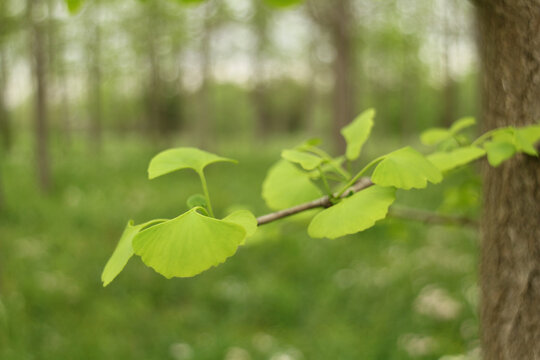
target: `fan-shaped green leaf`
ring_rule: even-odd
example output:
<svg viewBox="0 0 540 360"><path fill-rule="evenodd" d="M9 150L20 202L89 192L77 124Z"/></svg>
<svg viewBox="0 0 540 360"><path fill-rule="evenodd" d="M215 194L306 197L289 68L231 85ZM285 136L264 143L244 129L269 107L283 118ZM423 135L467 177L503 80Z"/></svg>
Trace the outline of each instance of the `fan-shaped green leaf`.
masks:
<svg viewBox="0 0 540 360"><path fill-rule="evenodd" d="M179 170L189 168L194 170L199 173L202 173L203 169L210 164L218 162L236 162L236 160L226 158L195 148L185 147L187 148L178 148L166 150L156 155L151 161L148 170L149 178L151 179Z"/></svg>
<svg viewBox="0 0 540 360"><path fill-rule="evenodd" d="M194 276L212 267L218 265L234 254L246 235L245 229L236 223L212 218L199 214L195 208L176 218L154 226L138 233L133 240L133 247L135 254L140 255L144 263L152 268L167 278L178 277L189 277Z"/></svg>
<svg viewBox="0 0 540 360"><path fill-rule="evenodd" d="M406 147L395 151L385 156L383 160L378 164L373 173L371 179L373 183L383 186L391 186L403 189L420 188L425 188L428 181L432 183L439 183L442 179L442 173L433 164L417 151L410 147Z"/></svg>
<svg viewBox="0 0 540 360"><path fill-rule="evenodd" d="M506 160L512 157L516 152L516 147L512 143L504 141L488 141L484 143L484 147L487 153L488 162L494 167L496 167Z"/></svg>
<svg viewBox="0 0 540 360"><path fill-rule="evenodd" d="M272 209L277 210L286 208L312 200L322 196L322 194L318 187L310 180L309 174L304 172L285 160L281 160L274 164L270 169L263 183L262 192L262 196L268 206Z"/></svg>
<svg viewBox="0 0 540 360"><path fill-rule="evenodd" d="M308 228L308 232L310 236L318 238L325 237L333 239L342 236L359 232L372 227L376 221L385 218L389 207L395 201L395 189L390 187L383 187L375 185L356 193L333 206L318 213L312 220Z"/></svg>
<svg viewBox="0 0 540 360"><path fill-rule="evenodd" d="M422 143L429 146L436 145L452 137L452 133L448 129L440 128L432 128L428 129L421 133L421 137L420 138Z"/></svg>
<svg viewBox="0 0 540 360"><path fill-rule="evenodd" d="M341 130L341 134L345 137L347 143L346 156L348 160L356 160L360 155L362 147L369 137L372 128L374 124L375 110L373 109L368 109L355 118L352 122Z"/></svg>
<svg viewBox="0 0 540 360"><path fill-rule="evenodd" d="M476 124L476 121L474 117L465 117L456 121L451 125L450 130L451 134L456 134L462 130L472 126Z"/></svg>
<svg viewBox="0 0 540 360"><path fill-rule="evenodd" d="M440 171L445 172L469 163L485 155L487 153L483 149L473 146L459 148L449 152L436 152L427 156L427 159L433 163Z"/></svg>
<svg viewBox="0 0 540 360"><path fill-rule="evenodd" d="M281 154L282 158L290 162L298 164L304 169L309 171L314 169L318 167L323 162L322 158L316 155L309 153L296 150L283 150Z"/></svg>
<svg viewBox="0 0 540 360"><path fill-rule="evenodd" d="M157 223L163 222L167 220L153 220L143 224L138 225L134 225L131 219L126 226L114 251L104 268L101 278L104 286L107 286L123 269L133 254L132 241L135 235L142 229Z"/></svg>
<svg viewBox="0 0 540 360"><path fill-rule="evenodd" d="M535 148L535 144L540 138L540 126L537 125L533 126L529 126L521 128L515 129L514 135L514 139L517 150L533 156L538 156L538 153Z"/></svg>
<svg viewBox="0 0 540 360"><path fill-rule="evenodd" d="M254 235L257 230L257 220L254 215L250 211L246 210L237 210L225 217L223 220L237 224L243 227L246 232L246 238ZM241 244L244 244L245 240L244 238Z"/></svg>

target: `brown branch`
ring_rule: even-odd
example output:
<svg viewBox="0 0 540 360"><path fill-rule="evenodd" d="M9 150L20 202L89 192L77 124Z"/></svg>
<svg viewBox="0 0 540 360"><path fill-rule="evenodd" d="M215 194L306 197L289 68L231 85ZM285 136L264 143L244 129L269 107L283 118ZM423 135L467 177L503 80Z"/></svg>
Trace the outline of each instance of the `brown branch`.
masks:
<svg viewBox="0 0 540 360"><path fill-rule="evenodd" d="M473 219L465 217L452 215L443 215L424 210L399 207L394 207L389 210L389 216L406 220L410 220L422 222L428 224L448 225L449 224L476 227L478 227L478 222ZM259 226L293 215L309 210L317 208L327 208L334 205L327 195L318 199L289 208L261 216L256 219ZM342 198L367 188L374 184L365 176L343 193Z"/></svg>
<svg viewBox="0 0 540 360"><path fill-rule="evenodd" d="M327 208L333 205L328 196L325 196L318 199L302 204L286 209L258 217L257 220L259 226L296 214L312 209L317 208ZM352 192L354 193L362 190L374 184L367 178L361 178L360 180L348 189L341 197L346 197Z"/></svg>

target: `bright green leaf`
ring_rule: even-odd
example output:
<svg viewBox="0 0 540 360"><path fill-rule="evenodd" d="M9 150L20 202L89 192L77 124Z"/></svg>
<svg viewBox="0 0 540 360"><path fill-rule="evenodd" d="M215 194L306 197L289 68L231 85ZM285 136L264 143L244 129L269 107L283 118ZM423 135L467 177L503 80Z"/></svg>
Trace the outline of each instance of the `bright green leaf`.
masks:
<svg viewBox="0 0 540 360"><path fill-rule="evenodd" d="M256 233L258 224L254 214L247 210L239 210L230 214L223 219L223 221L231 222L239 225L243 227L246 232L246 237L250 237ZM245 238L244 240L241 244L245 243Z"/></svg>
<svg viewBox="0 0 540 360"><path fill-rule="evenodd" d="M448 139L452 138L452 133L448 129L440 128L432 128L428 129L421 133L421 142L425 145L431 146L436 145Z"/></svg>
<svg viewBox="0 0 540 360"><path fill-rule="evenodd" d="M234 160L218 156L196 148L187 148L178 148L166 150L156 155L151 161L148 170L149 178L152 179L178 170L190 168L201 174L204 168L210 164L218 162L237 162Z"/></svg>
<svg viewBox="0 0 540 360"><path fill-rule="evenodd" d="M504 161L512 157L516 152L515 146L511 143L503 141L488 141L484 143L484 147L487 153L488 162L494 167L498 166Z"/></svg>
<svg viewBox="0 0 540 360"><path fill-rule="evenodd" d="M101 278L104 286L106 286L115 279L117 275L121 272L133 254L132 241L135 235L142 229L149 226L167 220L153 220L143 224L138 225L134 225L131 219L126 226L124 231L112 255L108 261L102 273Z"/></svg>
<svg viewBox="0 0 540 360"><path fill-rule="evenodd" d="M391 186L403 189L420 188L425 188L428 181L432 183L439 183L442 179L442 174L433 164L417 151L410 147L405 147L386 155L382 161L378 164L373 173L371 179L374 183L383 186Z"/></svg>
<svg viewBox="0 0 540 360"><path fill-rule="evenodd" d="M375 110L373 109L368 109L355 118L352 122L341 130L341 132L347 143L346 156L348 160L356 160L360 155L362 147L369 137L372 128L374 124Z"/></svg>
<svg viewBox="0 0 540 360"><path fill-rule="evenodd" d="M358 192L329 208L322 211L315 216L309 225L308 230L309 235L316 238L328 237L332 239L346 235L356 233L372 227L376 221L385 218L389 207L395 201L395 189L375 185Z"/></svg>
<svg viewBox="0 0 540 360"><path fill-rule="evenodd" d="M449 152L438 152L428 155L427 159L433 163L440 171L445 172L469 163L485 155L486 153L483 149L473 146L459 148Z"/></svg>
<svg viewBox="0 0 540 360"><path fill-rule="evenodd" d="M322 196L322 194L318 187L310 180L309 174L304 172L289 162L284 160L280 160L274 165L270 169L263 183L262 192L262 196L268 206L272 209L277 210L286 208L312 200Z"/></svg>
<svg viewBox="0 0 540 360"><path fill-rule="evenodd" d="M540 138L540 126L530 126L527 127L515 129L514 136L514 140L517 150L533 156L538 156L535 146L536 141Z"/></svg>
<svg viewBox="0 0 540 360"><path fill-rule="evenodd" d="M296 150L283 150L281 154L282 158L290 162L299 164L302 168L309 171L314 169L318 167L324 161L321 157L308 153Z"/></svg>
<svg viewBox="0 0 540 360"><path fill-rule="evenodd" d="M178 277L189 277L194 276L210 268L224 262L227 258L233 255L246 236L246 230L241 226L231 222L212 218L199 214L195 208L176 218L154 226L138 233L133 240L133 247L135 254L140 255L144 263L167 278Z"/></svg>
<svg viewBox="0 0 540 360"><path fill-rule="evenodd" d="M462 130L472 126L476 124L476 121L474 117L465 117L458 120L452 124L450 128L450 132L455 135L456 134Z"/></svg>

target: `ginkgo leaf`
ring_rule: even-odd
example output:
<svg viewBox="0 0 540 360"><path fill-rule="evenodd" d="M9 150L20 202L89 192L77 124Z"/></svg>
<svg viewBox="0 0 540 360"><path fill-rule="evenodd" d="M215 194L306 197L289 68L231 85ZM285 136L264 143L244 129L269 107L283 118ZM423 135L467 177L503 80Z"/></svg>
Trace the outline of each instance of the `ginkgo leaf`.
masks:
<svg viewBox="0 0 540 360"><path fill-rule="evenodd" d="M448 139L452 138L452 133L448 129L442 128L430 128L421 133L420 139L422 143L429 146L436 145Z"/></svg>
<svg viewBox="0 0 540 360"><path fill-rule="evenodd" d="M149 165L148 172L149 178L151 179L182 169L192 169L201 174L206 166L218 162L231 162L236 163L236 160L226 158L195 148L184 147L166 150L153 157Z"/></svg>
<svg viewBox="0 0 540 360"><path fill-rule="evenodd" d="M227 221L216 219L202 215L195 208L173 219L146 229L138 233L133 240L133 251L141 257L143 262L167 278L178 277L189 277L194 276L212 267L221 264L229 257L233 255L246 236L246 231L243 226Z"/></svg>
<svg viewBox="0 0 540 360"><path fill-rule="evenodd" d="M347 143L346 156L348 160L356 160L360 155L362 147L369 137L372 128L374 124L375 110L373 109L368 109L355 118L352 122L341 130L341 134L345 137Z"/></svg>
<svg viewBox="0 0 540 360"><path fill-rule="evenodd" d="M323 161L321 157L313 154L301 151L295 150L283 150L281 154L282 158L290 162L298 164L304 169L309 171L314 169L320 166Z"/></svg>
<svg viewBox="0 0 540 360"><path fill-rule="evenodd" d="M243 227L246 232L246 238L254 235L257 230L257 220L254 215L250 211L246 210L238 210L233 212L224 218L223 221L231 222L239 225ZM241 243L242 246L245 242L245 238Z"/></svg>
<svg viewBox="0 0 540 360"><path fill-rule="evenodd" d="M296 205L312 200L322 196L320 189L310 180L309 174L304 172L289 162L284 160L280 160L274 165L270 169L263 183L262 190L262 196L269 208L276 210L287 208Z"/></svg>
<svg viewBox="0 0 540 360"><path fill-rule="evenodd" d="M157 223L163 222L167 220L153 220L143 224L135 225L131 219L126 226L113 253L106 264L101 276L103 286L106 286L115 279L117 275L121 272L133 254L132 241L136 234L142 229Z"/></svg>
<svg viewBox="0 0 540 360"><path fill-rule="evenodd" d="M530 126L526 127L515 129L514 136L514 140L517 150L533 156L538 156L538 153L535 148L535 144L540 138L540 126Z"/></svg>
<svg viewBox="0 0 540 360"><path fill-rule="evenodd" d="M491 166L496 167L506 160L512 157L516 152L516 147L512 143L504 141L488 141L484 143L484 147L487 153L488 162Z"/></svg>
<svg viewBox="0 0 540 360"><path fill-rule="evenodd" d="M410 147L406 147L395 151L385 156L382 161L378 164L373 173L371 179L373 183L383 186L391 186L403 189L419 188L425 188L428 181L432 183L437 183L441 182L443 178L440 170L422 155L422 154Z"/></svg>
<svg viewBox="0 0 540 360"><path fill-rule="evenodd" d="M472 126L476 124L476 121L474 117L465 117L456 121L451 125L450 130L451 134L456 134L462 130Z"/></svg>
<svg viewBox="0 0 540 360"><path fill-rule="evenodd" d="M469 163L485 155L486 151L482 149L475 146L468 146L460 148L447 152L436 152L427 156L427 159L433 163L440 171L445 172Z"/></svg>
<svg viewBox="0 0 540 360"><path fill-rule="evenodd" d="M309 235L316 238L328 237L332 239L349 234L353 234L367 229L373 226L375 222L386 217L389 206L395 201L395 189L390 187L383 187L375 185L356 193L333 206L320 212L314 217L309 225L308 230Z"/></svg>

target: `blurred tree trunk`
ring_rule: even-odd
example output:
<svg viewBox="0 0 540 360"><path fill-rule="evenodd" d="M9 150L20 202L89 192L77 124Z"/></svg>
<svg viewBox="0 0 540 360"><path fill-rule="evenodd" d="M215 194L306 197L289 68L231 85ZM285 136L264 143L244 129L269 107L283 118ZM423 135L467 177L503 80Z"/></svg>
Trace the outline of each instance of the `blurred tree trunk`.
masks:
<svg viewBox="0 0 540 360"><path fill-rule="evenodd" d="M6 51L4 45L9 32L6 9L6 5L5 1L0 1L0 150L6 151L10 150L12 137L11 124L8 109L7 111L6 99L8 82L7 59Z"/></svg>
<svg viewBox="0 0 540 360"><path fill-rule="evenodd" d="M452 20L455 14L453 0L447 1L446 10L443 16L443 39L444 45L443 68L444 75L443 96L443 109L441 122L444 127L449 127L456 119L458 100L458 83L454 80L452 72L451 55L452 44L456 41L452 26Z"/></svg>
<svg viewBox="0 0 540 360"><path fill-rule="evenodd" d="M51 187L48 141L47 106L47 85L46 32L44 14L46 14L44 0L27 0L27 10L30 27L30 40L33 66L32 66L35 90L36 91L34 123L35 143L35 157L38 180L40 187L43 191L47 191ZM35 16L38 10L41 16Z"/></svg>
<svg viewBox="0 0 540 360"><path fill-rule="evenodd" d="M482 228L481 265L481 298L482 342L485 359L493 360L540 359L540 159L524 155L520 155L496 168L486 168L484 174L484 216ZM479 42L483 68L483 112L484 130L511 125L521 126L534 123L540 119L540 0L476 0L480 36Z"/></svg>
<svg viewBox="0 0 540 360"><path fill-rule="evenodd" d="M90 21L92 28L92 34L88 47L89 73L89 82L90 84L88 92L89 98L88 100L90 109L89 113L91 117L90 126L90 132L95 151L100 151L102 144L103 122L102 115L102 89L101 55L102 39L100 20L100 0L94 0L91 4L92 11L90 15Z"/></svg>
<svg viewBox="0 0 540 360"><path fill-rule="evenodd" d="M312 0L308 2L308 10L313 19L329 33L335 52L335 56L332 66L334 85L332 96L332 109L333 113L332 130L332 138L335 150L339 153L345 152L346 143L340 132L341 128L354 119L355 111L354 97L356 97L354 84L355 72L354 56L353 27L354 18L351 0L335 0L331 2Z"/></svg>
<svg viewBox="0 0 540 360"><path fill-rule="evenodd" d="M212 14L212 7L218 6L216 2L208 1L205 6L204 28L200 46L202 83L198 93L199 109L198 127L199 141L199 145L203 148L210 149L215 140L215 136L213 126L214 121L211 106L211 99L210 84L212 73L212 52L211 43L214 24L214 20Z"/></svg>
<svg viewBox="0 0 540 360"><path fill-rule="evenodd" d="M253 18L252 26L257 39L257 43L252 59L253 76L252 74L253 89L250 94L257 119L256 121L255 132L257 138L263 138L267 136L271 130L271 115L268 110L267 102L268 92L264 83L264 64L265 50L268 43L268 36L267 21L268 15L264 10L264 6L262 2L254 1L253 5L255 8Z"/></svg>

